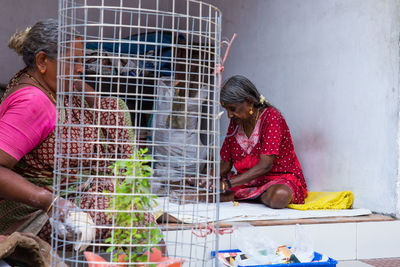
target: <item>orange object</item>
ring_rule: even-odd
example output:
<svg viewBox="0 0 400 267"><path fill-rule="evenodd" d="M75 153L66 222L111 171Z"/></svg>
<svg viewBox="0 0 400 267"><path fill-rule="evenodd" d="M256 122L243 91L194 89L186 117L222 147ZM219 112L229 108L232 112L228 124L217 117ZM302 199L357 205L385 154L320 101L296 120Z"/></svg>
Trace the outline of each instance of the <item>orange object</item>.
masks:
<svg viewBox="0 0 400 267"><path fill-rule="evenodd" d="M285 262L283 263L300 263L300 262L297 258L292 252L286 245L282 245L284 246L279 246L277 249L276 254L281 256L284 258L282 258Z"/></svg>
<svg viewBox="0 0 400 267"><path fill-rule="evenodd" d="M151 251L150 255L147 254L149 254L148 252L144 253L149 256L148 257L150 262L161 262L163 258L162 255L162 254L160 250L156 248L152 248Z"/></svg>
<svg viewBox="0 0 400 267"><path fill-rule="evenodd" d="M158 263L156 267L180 267L184 264L184 259L171 259L168 257L162 257L162 255L161 251L155 248L152 248L152 252L148 255L149 257L149 261ZM89 266L90 267L116 267L116 265L111 264L105 260L100 256L94 253L85 251L84 254ZM121 254L118 259L118 263L122 263L127 261L124 261L125 255ZM147 266L148 265L143 265L143 267ZM121 265L117 266L121 267Z"/></svg>
<svg viewBox="0 0 400 267"><path fill-rule="evenodd" d="M292 253L286 245L281 245L283 246L278 246L277 251L276 251L278 255L280 253L284 258L287 261L290 257L292 254Z"/></svg>
<svg viewBox="0 0 400 267"><path fill-rule="evenodd" d="M84 254L89 266L90 267L111 267L109 263L100 256L96 254L91 252L85 251Z"/></svg>
<svg viewBox="0 0 400 267"><path fill-rule="evenodd" d="M152 251L149 256L149 261L152 262L159 262L159 264L157 264L157 267L180 267L183 265L184 261L183 259L171 259L168 257L162 257L162 254L160 250L156 248L152 248Z"/></svg>

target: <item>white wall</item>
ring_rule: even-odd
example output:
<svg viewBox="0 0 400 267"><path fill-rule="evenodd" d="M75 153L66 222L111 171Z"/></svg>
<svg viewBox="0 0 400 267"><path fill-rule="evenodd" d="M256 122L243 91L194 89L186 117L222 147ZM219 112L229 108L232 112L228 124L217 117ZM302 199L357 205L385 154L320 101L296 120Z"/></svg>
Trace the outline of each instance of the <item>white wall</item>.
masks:
<svg viewBox="0 0 400 267"><path fill-rule="evenodd" d="M223 36L231 37L234 32L239 33L225 67L225 78L235 74L247 75L271 102L283 112L291 129L297 153L302 164L310 190L334 191L339 190L352 190L356 197L354 205L385 213L396 213L398 153L397 134L398 130L399 56L398 42L399 38L399 7L396 0L209 0L223 11ZM2 0L0 22L0 82L4 83L23 65L21 58L7 48L7 40L16 29L22 29L41 19L56 16L58 0Z"/></svg>
<svg viewBox="0 0 400 267"><path fill-rule="evenodd" d="M0 3L0 60L0 83L6 84L12 76L14 74L20 69L24 67L24 65L21 57L17 55L14 51L8 48L8 41L12 34L18 30L22 30L38 21L49 18L57 18L58 0L36 0L32 1L24 0L1 0Z"/></svg>
<svg viewBox="0 0 400 267"><path fill-rule="evenodd" d="M225 66L224 78L237 74L243 74L252 80L272 104L279 108L286 118L310 189L314 191L331 191L352 190L355 194L355 206L368 208L374 211L386 213L396 213L397 194L396 190L398 158L397 130L399 98L399 7L396 0L254 0L250 1L214 0L213 3L223 11L223 36L230 37L235 31L238 35Z"/></svg>

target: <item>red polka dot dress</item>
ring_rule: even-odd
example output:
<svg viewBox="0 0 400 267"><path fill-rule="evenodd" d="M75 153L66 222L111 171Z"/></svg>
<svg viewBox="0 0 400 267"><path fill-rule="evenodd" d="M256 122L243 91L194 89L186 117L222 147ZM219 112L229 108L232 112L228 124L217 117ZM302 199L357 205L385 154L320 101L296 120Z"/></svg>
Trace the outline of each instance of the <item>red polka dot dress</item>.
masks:
<svg viewBox="0 0 400 267"><path fill-rule="evenodd" d="M291 189L293 197L291 203L296 204L303 204L304 200L307 195L307 188L301 167L296 156L290 132L285 120L279 111L272 107L267 107L260 116L250 138L247 137L241 125L237 125L233 120L231 120L228 131L220 152L221 159L228 162L232 162L238 174L244 173L251 168L257 165L260 159L260 155L276 155L271 170L266 174L257 178L246 184L232 188L235 192L235 199L253 199L258 197L269 188L272 184L285 184ZM232 173L227 177L230 179L235 179Z"/></svg>

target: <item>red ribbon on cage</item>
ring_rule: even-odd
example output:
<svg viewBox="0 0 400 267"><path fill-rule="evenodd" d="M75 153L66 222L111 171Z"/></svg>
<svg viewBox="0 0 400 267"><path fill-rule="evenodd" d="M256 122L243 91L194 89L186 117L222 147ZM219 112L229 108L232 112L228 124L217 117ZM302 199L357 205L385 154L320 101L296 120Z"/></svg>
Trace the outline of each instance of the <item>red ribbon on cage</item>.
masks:
<svg viewBox="0 0 400 267"><path fill-rule="evenodd" d="M227 45L226 52L225 50L224 58L223 58L221 63L220 64L216 64L215 70L214 70L213 74L220 74L219 78L220 80L220 85L221 83L222 76L221 75L224 70L224 64L226 60L230 50L232 44L237 35L238 34L234 33L230 41L222 41L221 45L223 44ZM220 60L221 62L221 57Z"/></svg>
<svg viewBox="0 0 400 267"><path fill-rule="evenodd" d="M212 234L213 233L217 235L219 234L220 235L229 234L233 233L233 228L221 228L217 230L214 225L210 224L212 223L207 223L204 228L201 223L198 223L197 226L192 228L192 234L193 234L198 237L204 238L208 235ZM195 230L197 229L199 233L196 233Z"/></svg>

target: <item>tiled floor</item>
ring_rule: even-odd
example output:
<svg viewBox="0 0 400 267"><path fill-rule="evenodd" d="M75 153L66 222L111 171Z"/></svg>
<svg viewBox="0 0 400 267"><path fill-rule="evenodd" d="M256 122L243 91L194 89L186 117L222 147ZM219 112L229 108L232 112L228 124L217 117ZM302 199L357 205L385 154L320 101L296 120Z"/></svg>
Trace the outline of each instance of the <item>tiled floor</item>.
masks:
<svg viewBox="0 0 400 267"><path fill-rule="evenodd" d="M367 264L360 261L339 261L337 265L337 267L373 267L373 265Z"/></svg>
<svg viewBox="0 0 400 267"><path fill-rule="evenodd" d="M381 258L383 259L378 259L360 260L360 261L364 263L368 264L372 266L379 267L400 267L400 258Z"/></svg>
<svg viewBox="0 0 400 267"><path fill-rule="evenodd" d="M340 261L338 262L337 267L400 267L400 258L382 258L380 259L370 259L366 260L350 261Z"/></svg>

